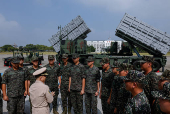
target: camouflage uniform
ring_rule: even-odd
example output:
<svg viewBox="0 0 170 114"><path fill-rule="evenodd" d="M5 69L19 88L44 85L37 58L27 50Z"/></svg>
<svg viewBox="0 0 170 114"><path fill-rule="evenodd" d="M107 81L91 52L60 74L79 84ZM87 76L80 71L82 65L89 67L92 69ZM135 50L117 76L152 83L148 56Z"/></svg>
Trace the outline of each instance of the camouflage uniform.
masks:
<svg viewBox="0 0 170 114"><path fill-rule="evenodd" d="M149 101L151 108L152 113L157 114L162 114L162 113L159 107L159 103L158 99L154 99L154 98L153 97L151 94L151 91L157 91L158 89L158 84L159 78L156 74L156 73L152 71L146 75L144 81L144 91ZM154 62L154 58L149 56L144 56L143 56L141 61L140 59L140 63L152 62L152 63ZM156 101L153 103L154 100Z"/></svg>
<svg viewBox="0 0 170 114"><path fill-rule="evenodd" d="M60 73L59 76L62 76L61 83L61 88L60 88L62 103L63 109L65 109L65 111L68 105L68 109L70 112L71 107L71 103L70 92L68 92L69 81L70 71L69 73L70 68L72 65L72 64L68 62L66 66L65 66L63 62L60 66L60 71L59 69ZM68 99L68 104L67 101L67 97ZM67 55L66 57L68 57Z"/></svg>
<svg viewBox="0 0 170 114"><path fill-rule="evenodd" d="M108 99L110 95L112 83L114 78L115 74L113 73L111 68L110 67L107 71L103 70L102 73L102 77L101 81L102 87L101 98L102 106L103 114L110 114L110 106L107 102ZM109 63L109 59L107 58L103 58L100 63L102 65Z"/></svg>
<svg viewBox="0 0 170 114"><path fill-rule="evenodd" d="M3 104L1 91L0 89L0 114L3 114ZM2 81L1 73L0 76L0 85ZM1 88L1 87L0 86L0 88Z"/></svg>
<svg viewBox="0 0 170 114"><path fill-rule="evenodd" d="M33 67L33 66L29 68L28 69L26 73L28 75L28 79L30 82L30 87L36 80L35 76L33 76L33 73L37 70L43 67L39 66L37 67L39 68L35 69ZM32 57L32 61L38 60L38 57L34 56ZM32 108L31 101L31 100L29 98L30 104L30 113L32 113L32 109L31 106Z"/></svg>
<svg viewBox="0 0 170 114"><path fill-rule="evenodd" d="M23 69L21 68L20 68L17 70L13 70L13 68L11 68L7 69L4 73L4 74L2 78L2 84L6 84L7 86L7 94L9 101L8 99L7 104L8 114L22 114L24 113L25 97L24 99L25 86L25 82L27 79L27 78ZM19 63L19 60L17 58L13 58L12 62L15 63Z"/></svg>
<svg viewBox="0 0 170 114"><path fill-rule="evenodd" d="M136 95L128 99L128 101L125 107L125 114L151 114L151 111L149 102L143 90L141 93L139 93ZM131 70L127 75L127 76L124 77L125 83L127 82L125 81L135 82L139 82L137 83L143 84L143 80L145 77L145 75L141 72L139 72L135 70Z"/></svg>
<svg viewBox="0 0 170 114"><path fill-rule="evenodd" d="M129 97L130 99L130 92L126 90L126 87L124 81L123 82L124 76L120 76L117 78L116 89L117 93L115 97L117 100L115 106L116 104L117 112L118 114L122 114L124 113L124 109L126 104L128 100ZM118 70L120 71L124 70L128 70L128 71L132 69L132 66L126 63L122 63L119 68Z"/></svg>
<svg viewBox="0 0 170 114"><path fill-rule="evenodd" d="M116 103L117 99L116 98L118 89L117 91L117 87L118 88L116 83L117 83L119 75L118 75L114 76L114 78L112 84L112 91L110 104L112 105L110 105L111 111L109 112L114 112L115 106L116 108ZM110 67L115 68L119 68L120 64L118 61L114 61L113 65Z"/></svg>
<svg viewBox="0 0 170 114"><path fill-rule="evenodd" d="M86 74L87 75L86 80L86 85L85 89L86 95L85 99L86 111L87 114L91 114L92 111L92 114L97 114L97 96L95 96L95 94L97 91L97 83L100 82L100 76L101 78L99 68L95 66L91 67L93 68L87 67ZM93 61L95 60L91 57L90 57L86 60L89 61Z"/></svg>
<svg viewBox="0 0 170 114"><path fill-rule="evenodd" d="M50 66L48 63L47 65L43 66L47 68L46 71L48 75L48 77L46 79L45 84L48 85L50 90L55 92L55 96L54 97L53 95L54 99L52 103L53 105L53 110L55 108L56 110L57 106L57 98L59 93L58 84L59 69L59 65L55 64L53 65L55 66ZM49 55L48 58L49 59L54 59L54 56L53 55Z"/></svg>
<svg viewBox="0 0 170 114"><path fill-rule="evenodd" d="M85 69L85 67L80 63L77 65L73 65L70 69L71 84L70 89L71 103L74 109L74 113L77 114L83 114L83 95L80 95L80 93L82 89L82 79L85 78L86 78ZM77 54L73 54L73 58L77 58L78 56Z"/></svg>

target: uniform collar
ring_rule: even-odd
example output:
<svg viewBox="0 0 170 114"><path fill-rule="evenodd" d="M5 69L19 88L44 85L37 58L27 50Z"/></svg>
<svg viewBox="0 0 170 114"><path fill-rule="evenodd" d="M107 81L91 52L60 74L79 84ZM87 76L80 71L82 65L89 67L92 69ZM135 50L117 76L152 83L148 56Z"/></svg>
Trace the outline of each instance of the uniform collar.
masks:
<svg viewBox="0 0 170 114"><path fill-rule="evenodd" d="M42 81L36 80L35 84L36 83L40 83L44 84Z"/></svg>

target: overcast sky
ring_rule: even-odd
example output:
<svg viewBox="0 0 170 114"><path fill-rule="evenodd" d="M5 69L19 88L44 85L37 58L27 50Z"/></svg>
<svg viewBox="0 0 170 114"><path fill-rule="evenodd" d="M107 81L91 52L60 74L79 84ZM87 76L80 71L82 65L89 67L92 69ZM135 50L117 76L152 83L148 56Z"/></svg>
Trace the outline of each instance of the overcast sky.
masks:
<svg viewBox="0 0 170 114"><path fill-rule="evenodd" d="M19 46L24 46L27 44L41 44L50 46L48 39L54 34L58 31L58 26L60 25L63 27L73 19L79 15L83 18L87 25L92 31L85 40L106 40L110 37L113 40L123 40L115 36L115 31L119 23L123 17L125 13L127 13L148 24L164 32L170 33L170 0L0 0L0 46L7 44L16 44Z"/></svg>

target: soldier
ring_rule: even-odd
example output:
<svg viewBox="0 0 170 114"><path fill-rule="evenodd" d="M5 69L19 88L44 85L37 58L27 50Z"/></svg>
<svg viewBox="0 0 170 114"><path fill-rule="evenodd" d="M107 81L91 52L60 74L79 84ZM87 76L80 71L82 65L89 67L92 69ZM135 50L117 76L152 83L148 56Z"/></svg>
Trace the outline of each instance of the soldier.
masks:
<svg viewBox="0 0 170 114"><path fill-rule="evenodd" d="M48 58L49 64L45 65L44 67L48 68L47 69L48 77L46 79L45 84L49 86L50 90L55 92L54 99L52 103L53 107L53 113L55 114L59 114L57 111L57 99L59 92L60 84L58 87L58 78L60 82L61 85L60 77L61 79L61 76L59 76L59 65L55 64L54 65L55 57L54 55L48 55Z"/></svg>
<svg viewBox="0 0 170 114"><path fill-rule="evenodd" d="M26 96L28 91L27 89L28 87L27 82L27 78L23 69L21 68L19 68L19 64L20 60L16 57L14 57L11 62L12 66L12 68L7 69L4 73L3 77L2 78L2 83L3 99L8 102L7 103L8 114L23 114L24 112L25 99L24 96ZM7 87L7 95L6 92L6 85Z"/></svg>
<svg viewBox="0 0 170 114"><path fill-rule="evenodd" d="M130 92L127 91L125 87L125 82L124 84L123 78L128 74L129 70L132 70L132 66L130 64L126 63L121 63L123 64L120 64L118 71L119 69L119 77L118 77L116 85L117 85L116 87L117 93L115 97L117 99L116 102L116 107L114 111L115 113L122 114L124 113L125 106L129 97L130 97Z"/></svg>
<svg viewBox="0 0 170 114"><path fill-rule="evenodd" d="M114 78L115 74L113 73L111 68L110 67L109 62L109 58L105 57L103 58L102 59L100 63L103 69L102 74L102 76L101 85L99 98L101 98L102 106L103 114L110 114L110 106L111 94L111 90L112 82Z"/></svg>
<svg viewBox="0 0 170 114"><path fill-rule="evenodd" d="M74 109L74 113L77 114L83 114L83 95L85 91L84 92L85 86L85 78L86 80L85 68L79 61L79 55L75 53L72 55L72 59L74 63L75 64L71 67L70 72L69 83L69 87L68 91L70 91L71 99L71 103Z"/></svg>
<svg viewBox="0 0 170 114"><path fill-rule="evenodd" d="M59 69L60 73L59 76L62 76L61 82L61 86L62 85L60 89L61 93L61 97L62 101L63 110L62 114L67 114L67 106L68 108L68 114L71 114L71 103L70 92L68 92L69 80L70 73L69 71L72 64L69 62L68 61L68 54L63 54L62 57L62 61L63 61L60 66L60 71ZM68 102L67 104L67 100L68 98Z"/></svg>
<svg viewBox="0 0 170 114"><path fill-rule="evenodd" d="M143 90L143 80L145 77L146 76L142 73L135 70L131 70L127 75L127 76L124 77L125 85L126 85L126 89L128 92L129 90L131 94L131 98L129 98L127 103L125 107L125 114L151 114L151 111L149 102Z"/></svg>
<svg viewBox="0 0 170 114"><path fill-rule="evenodd" d="M118 80L117 80L119 76L119 71L118 71L120 63L118 61L114 61L113 65L111 66L113 74L114 72L115 74L112 84L112 88L111 92L112 90L110 105L111 103L111 112L115 112L114 111L116 105L116 101L117 99L116 98L117 94L116 96L118 89L117 91L118 86L117 88L118 85L116 84Z"/></svg>
<svg viewBox="0 0 170 114"><path fill-rule="evenodd" d="M94 66L94 58L90 56L89 56L87 60L87 63L88 67L86 71L86 76L87 74L86 81L86 85L85 90L86 94L85 98L86 112L87 114L91 114L92 111L92 114L97 114L97 97L99 93L100 81L100 72L98 67Z"/></svg>
<svg viewBox="0 0 170 114"><path fill-rule="evenodd" d="M51 103L53 101L53 97L55 94L55 92L50 92L49 88L48 86L44 84L47 76L49 75L46 72L46 68L44 67L34 72L33 75L34 75L36 79L35 83L32 84L29 91L30 93L30 97L32 105L32 113L35 114L50 114L49 105L48 103Z"/></svg>
<svg viewBox="0 0 170 114"><path fill-rule="evenodd" d="M165 73L164 71L159 82L159 91L153 91L151 92L155 99L159 99L159 103L161 111L167 114L169 114L170 112L170 107L169 109L170 105L170 72L169 70L165 70Z"/></svg>
<svg viewBox="0 0 170 114"><path fill-rule="evenodd" d="M33 75L33 73L37 70L41 68L42 67L38 65L38 57L37 56L33 56L31 59L31 61L33 65L32 67L28 68L27 73L26 73L28 76L28 96L29 94L29 88L36 80L36 79ZM32 106L30 101L30 113L32 113L32 107L31 109Z"/></svg>
<svg viewBox="0 0 170 114"><path fill-rule="evenodd" d="M2 97L1 90L0 91L0 114L3 114L3 104ZM0 85L1 85L2 80L1 73L0 74ZM0 86L0 90L1 88L2 90L1 86Z"/></svg>
<svg viewBox="0 0 170 114"><path fill-rule="evenodd" d="M145 77L144 82L145 86L144 84L144 91L149 101L151 108L151 112L154 114L161 114L161 110L159 110L159 106L158 99L154 99L151 94L151 91L157 91L158 89L158 85L159 77L155 74L157 73L153 72L152 66L154 61L154 58L149 56L144 56L143 55L142 60L139 61L141 66L141 68L144 72Z"/></svg>
<svg viewBox="0 0 170 114"><path fill-rule="evenodd" d="M29 68L23 65L24 61L24 57L22 56L17 57L20 59L19 67L23 68L23 69L26 73L28 69Z"/></svg>

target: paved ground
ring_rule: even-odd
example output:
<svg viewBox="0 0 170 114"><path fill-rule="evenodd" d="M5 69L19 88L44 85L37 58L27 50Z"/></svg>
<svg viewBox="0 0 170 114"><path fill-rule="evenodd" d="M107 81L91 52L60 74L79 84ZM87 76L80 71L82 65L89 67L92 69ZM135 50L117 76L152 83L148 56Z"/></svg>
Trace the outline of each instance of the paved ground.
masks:
<svg viewBox="0 0 170 114"><path fill-rule="evenodd" d="M8 57L13 55L6 55L0 54L0 73L4 73L5 70L9 68L8 67L4 67L3 64L4 64L3 59L3 58ZM30 109L29 98L27 95L27 98L25 100L25 110L26 114L30 114L29 111ZM61 114L62 112L62 105L61 98L61 94L59 94L58 97L58 112ZM101 105L101 101L98 97L98 107L97 105L98 110L98 114L102 114L102 112L103 114ZM3 111L4 113L2 114L7 114L6 105L7 107L7 102L5 101L3 101ZM166 64L165 69L170 69L170 57L167 57L167 66ZM43 61L41 66L43 66L48 63L47 58L49 56L45 55L44 56L44 60L46 61ZM84 114L86 114L85 111L85 105L84 108ZM52 110L50 114L54 114L52 112ZM73 112L72 110L72 114L74 114ZM159 75L162 73L157 74ZM30 65L27 66L30 67Z"/></svg>

